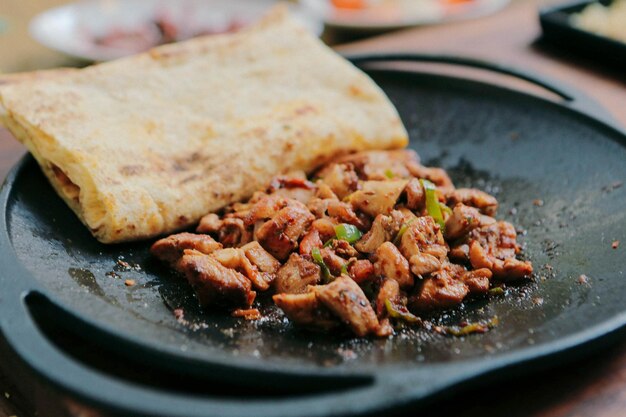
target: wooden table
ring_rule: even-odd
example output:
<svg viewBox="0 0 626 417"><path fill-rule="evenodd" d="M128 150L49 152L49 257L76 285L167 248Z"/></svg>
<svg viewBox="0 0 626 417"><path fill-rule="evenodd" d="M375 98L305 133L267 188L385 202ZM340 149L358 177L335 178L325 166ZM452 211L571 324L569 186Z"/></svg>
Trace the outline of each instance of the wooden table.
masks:
<svg viewBox="0 0 626 417"><path fill-rule="evenodd" d="M578 87L594 98L611 111L618 121L626 126L626 79L616 71L597 66L594 62L582 59L569 59L565 53L553 50L548 53L534 43L540 34L537 17L537 0L518 0L498 14L477 20L403 31L338 47L341 51L408 51L457 54L494 61L543 74ZM618 340L612 347L599 351L594 355L545 372L537 373L504 383L481 386L459 394L452 399L437 402L415 413L421 415L448 415L478 417L500 416L565 417L622 417L626 415L626 340ZM0 37L0 70L14 70L18 63L21 70L71 63L64 57L27 42L27 51L18 51L19 62L7 63L4 49L12 43ZM0 373L0 417L35 415L29 394L15 392L9 375ZM0 176L4 176L25 150L0 129ZM17 0L3 0L13 11L24 12L25 3ZM38 7L59 2L58 0L38 0L33 3ZM497 82L512 82L492 75L477 74ZM514 82L515 87L528 89L533 87ZM37 410L39 416L46 416L46 410ZM5 3L0 3L0 14L9 13L2 9Z"/></svg>

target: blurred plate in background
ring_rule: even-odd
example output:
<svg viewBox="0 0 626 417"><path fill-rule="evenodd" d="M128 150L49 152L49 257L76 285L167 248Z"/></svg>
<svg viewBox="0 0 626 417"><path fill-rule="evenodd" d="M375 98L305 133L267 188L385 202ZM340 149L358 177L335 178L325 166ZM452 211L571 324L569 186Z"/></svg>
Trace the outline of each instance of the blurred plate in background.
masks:
<svg viewBox="0 0 626 417"><path fill-rule="evenodd" d="M156 0L85 0L51 9L35 17L30 23L30 33L39 42L48 47L78 58L94 61L105 61L141 52L159 44L168 43L202 35L236 31L259 19L277 1L271 0L181 0L176 1ZM306 15L299 6L294 4L290 8L306 27L319 36L323 29L323 24Z"/></svg>
<svg viewBox="0 0 626 417"><path fill-rule="evenodd" d="M330 26L343 29L367 31L380 31L426 24L441 23L454 20L474 18L493 13L503 8L510 0L301 0L304 5L323 21Z"/></svg>

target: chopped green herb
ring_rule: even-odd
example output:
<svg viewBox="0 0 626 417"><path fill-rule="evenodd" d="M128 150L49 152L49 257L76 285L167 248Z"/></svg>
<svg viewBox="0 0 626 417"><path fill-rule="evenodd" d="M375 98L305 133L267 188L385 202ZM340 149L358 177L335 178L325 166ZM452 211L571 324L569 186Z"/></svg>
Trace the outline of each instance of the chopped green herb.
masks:
<svg viewBox="0 0 626 417"><path fill-rule="evenodd" d="M491 295L503 295L504 293L504 289L501 287L495 287L491 289L487 292Z"/></svg>
<svg viewBox="0 0 626 417"><path fill-rule="evenodd" d="M351 244L357 242L361 238L362 234L359 229L354 226L354 225L342 223L334 227L337 239L346 241Z"/></svg>
<svg viewBox="0 0 626 417"><path fill-rule="evenodd" d="M384 172L385 176L390 179L392 179L394 178L394 174L392 170L390 169L386 169Z"/></svg>
<svg viewBox="0 0 626 417"><path fill-rule="evenodd" d="M443 217L441 207L437 197L436 190L436 186L431 182L425 179L421 179L419 180L423 187L425 191L426 203L426 208L428 213L440 226L443 232L445 227L445 223Z"/></svg>
<svg viewBox="0 0 626 417"><path fill-rule="evenodd" d="M399 245L404 234L408 229L410 225L410 224L414 222L416 218L412 218L401 226L393 242L395 245Z"/></svg>
<svg viewBox="0 0 626 417"><path fill-rule="evenodd" d="M461 327L450 327L446 328L446 333L455 336L459 337L468 335L476 333L484 333L495 327L499 324L499 320L497 316L495 316L486 323L477 323L469 324L465 326Z"/></svg>
<svg viewBox="0 0 626 417"><path fill-rule="evenodd" d="M333 241L336 239L334 238L330 238L330 239L326 241L323 245L324 248L327 247L331 246Z"/></svg>
<svg viewBox="0 0 626 417"><path fill-rule="evenodd" d="M446 205L440 202L439 204L442 211L448 214L448 215L452 215L452 209Z"/></svg>
<svg viewBox="0 0 626 417"><path fill-rule="evenodd" d="M313 248L311 252L311 256L316 264L320 267L322 278L325 283L330 282L333 278L331 273L329 269L325 263L321 254L319 248Z"/></svg>
<svg viewBox="0 0 626 417"><path fill-rule="evenodd" d="M342 265L341 270L341 274L344 275L348 275L348 271L347 264L343 264L345 265Z"/></svg>
<svg viewBox="0 0 626 417"><path fill-rule="evenodd" d="M422 322L421 318L418 317L409 312L404 306L400 307L395 306L389 299L385 299L385 306L389 317L400 320L409 323L417 324L421 324Z"/></svg>

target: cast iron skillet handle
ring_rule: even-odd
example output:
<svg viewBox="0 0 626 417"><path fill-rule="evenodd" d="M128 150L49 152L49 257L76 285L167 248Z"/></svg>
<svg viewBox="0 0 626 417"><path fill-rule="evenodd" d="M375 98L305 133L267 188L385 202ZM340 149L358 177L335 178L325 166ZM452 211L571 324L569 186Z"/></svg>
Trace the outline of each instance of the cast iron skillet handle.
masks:
<svg viewBox="0 0 626 417"><path fill-rule="evenodd" d="M584 93L557 80L525 70L515 69L502 64L467 57L432 54L383 52L381 53L347 53L342 55L357 66L379 62L413 62L447 64L485 70L511 76L536 85L562 98L559 104L586 116L590 115L597 120L619 131L624 129L601 105Z"/></svg>
<svg viewBox="0 0 626 417"><path fill-rule="evenodd" d="M406 390L391 379L372 380L371 384L352 389L315 394L289 397L251 398L223 397L162 390L157 388L124 381L84 365L57 348L40 332L29 313L27 303L28 291L22 291L21 295L3 299L4 308L10 308L13 313L0 318L0 328L6 341L0 345L4 361L19 361L48 385L55 387L61 402L66 401L103 411L109 415L175 417L196 417L212 415L223 417L247 417L260 415L265 416L286 417L295 415L310 416L348 415L368 413L390 407L400 400ZM449 384L443 377L440 384L434 383L429 386L428 390L435 390ZM15 272L18 268L6 272Z"/></svg>

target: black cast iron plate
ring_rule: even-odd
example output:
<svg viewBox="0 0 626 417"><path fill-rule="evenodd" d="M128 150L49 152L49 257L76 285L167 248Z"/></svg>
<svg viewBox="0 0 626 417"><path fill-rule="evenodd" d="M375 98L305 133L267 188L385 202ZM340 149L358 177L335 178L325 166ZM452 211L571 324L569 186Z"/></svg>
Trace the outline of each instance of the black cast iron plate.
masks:
<svg viewBox="0 0 626 417"><path fill-rule="evenodd" d="M220 313L201 312L189 288L147 255L150 242L109 246L98 243L56 195L30 157L23 160L3 187L2 200L6 210L0 245L3 296L0 305L2 332L24 361L53 383L85 400L128 413L163 415L203 415L210 411L222 415L306 415L361 414L417 402L451 386L575 347L620 328L626 321L624 303L626 283L623 249L610 247L614 240L626 241L626 188L618 185L626 179L625 135L561 105L510 90L463 79L423 74L375 71L370 73L396 105L410 133L411 147L417 150L426 164L447 168L458 186L479 187L496 195L501 204L498 216L520 227L525 256L534 262L536 274L531 282L510 288L505 296L473 300L452 311L435 315L434 320L446 324L499 317L500 325L486 334L457 338L409 329L390 339L355 340L344 334L310 334L294 328L276 312L257 322L240 321ZM154 370L195 376L214 381L288 391L293 387L318 389L325 384L343 389L291 397L243 399L180 392L112 378L84 363L61 354L31 322L41 318L62 323L98 345ZM184 321L177 321L171 310L184 308ZM125 279L134 279L136 286L124 286ZM588 277L588 284L579 282L581 273Z"/></svg>

